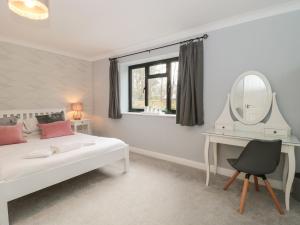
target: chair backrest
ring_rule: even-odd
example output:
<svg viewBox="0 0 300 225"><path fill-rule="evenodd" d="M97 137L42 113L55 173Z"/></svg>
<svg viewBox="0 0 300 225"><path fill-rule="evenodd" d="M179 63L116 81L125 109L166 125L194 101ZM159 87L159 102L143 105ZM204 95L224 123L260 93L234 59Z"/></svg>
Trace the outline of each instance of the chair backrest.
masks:
<svg viewBox="0 0 300 225"><path fill-rule="evenodd" d="M268 174L274 172L279 163L281 151L282 141L280 140L264 141L266 140L251 140L247 145L244 150L241 154L238 160L238 162L236 163L250 171L255 175L259 175Z"/></svg>

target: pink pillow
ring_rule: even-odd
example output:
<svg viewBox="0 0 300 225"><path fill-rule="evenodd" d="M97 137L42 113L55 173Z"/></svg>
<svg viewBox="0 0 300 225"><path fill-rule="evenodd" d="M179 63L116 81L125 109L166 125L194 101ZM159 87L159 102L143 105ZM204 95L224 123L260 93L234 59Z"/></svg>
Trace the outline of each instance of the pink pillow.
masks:
<svg viewBox="0 0 300 225"><path fill-rule="evenodd" d="M24 138L23 135L23 124L16 124L18 125L8 126L0 126L0 145L6 145L22 143L27 142Z"/></svg>
<svg viewBox="0 0 300 225"><path fill-rule="evenodd" d="M59 121L46 124L38 124L38 126L41 130L41 139L45 139L63 136L72 135L74 134L71 127L71 123L68 119L67 121Z"/></svg>

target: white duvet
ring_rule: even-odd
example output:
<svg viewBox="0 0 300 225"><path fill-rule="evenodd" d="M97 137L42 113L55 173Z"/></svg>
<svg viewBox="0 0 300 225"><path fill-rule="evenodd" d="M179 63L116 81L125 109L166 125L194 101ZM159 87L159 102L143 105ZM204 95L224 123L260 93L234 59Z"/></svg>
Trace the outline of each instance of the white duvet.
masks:
<svg viewBox="0 0 300 225"><path fill-rule="evenodd" d="M61 137L42 140L38 136L34 136L27 138L28 142L26 143L12 145L0 146L0 182L3 181L14 180L21 177L45 170L57 167L74 162L93 157L98 156L109 151L124 150L128 146L123 141L113 138L106 138L82 134L76 133L78 134ZM33 152L40 151L48 151L52 145L66 145L74 143L95 143L95 144L59 154L54 154L49 157L41 158L26 159L25 156Z"/></svg>

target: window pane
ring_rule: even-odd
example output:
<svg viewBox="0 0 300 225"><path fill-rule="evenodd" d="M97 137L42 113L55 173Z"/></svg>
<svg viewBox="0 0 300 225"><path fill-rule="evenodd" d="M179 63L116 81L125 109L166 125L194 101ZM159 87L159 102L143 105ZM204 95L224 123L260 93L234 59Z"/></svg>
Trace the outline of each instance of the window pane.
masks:
<svg viewBox="0 0 300 225"><path fill-rule="evenodd" d="M149 79L148 82L148 104L150 107L154 107L159 109L164 110L166 109L167 93L167 77L163 77L161 78L157 78Z"/></svg>
<svg viewBox="0 0 300 225"><path fill-rule="evenodd" d="M145 106L145 94L144 90L145 84L145 68L139 68L137 69L133 69L132 72L132 108L137 109L143 109Z"/></svg>
<svg viewBox="0 0 300 225"><path fill-rule="evenodd" d="M166 64L160 64L156 65L150 66L149 73L150 75L161 74L166 73Z"/></svg>
<svg viewBox="0 0 300 225"><path fill-rule="evenodd" d="M178 62L172 62L171 65L171 108L172 110L176 110L176 101L177 87L178 71Z"/></svg>

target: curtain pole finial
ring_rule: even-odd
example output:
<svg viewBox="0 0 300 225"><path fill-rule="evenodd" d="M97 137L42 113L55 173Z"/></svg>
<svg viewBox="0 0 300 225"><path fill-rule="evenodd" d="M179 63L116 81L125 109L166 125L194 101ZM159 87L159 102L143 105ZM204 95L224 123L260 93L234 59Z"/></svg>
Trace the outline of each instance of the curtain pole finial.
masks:
<svg viewBox="0 0 300 225"><path fill-rule="evenodd" d="M205 33L203 36L203 39L207 39L208 37L207 33L206 35Z"/></svg>

